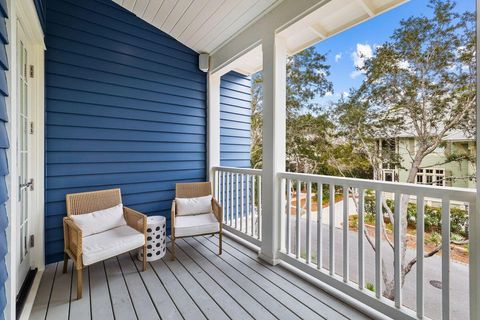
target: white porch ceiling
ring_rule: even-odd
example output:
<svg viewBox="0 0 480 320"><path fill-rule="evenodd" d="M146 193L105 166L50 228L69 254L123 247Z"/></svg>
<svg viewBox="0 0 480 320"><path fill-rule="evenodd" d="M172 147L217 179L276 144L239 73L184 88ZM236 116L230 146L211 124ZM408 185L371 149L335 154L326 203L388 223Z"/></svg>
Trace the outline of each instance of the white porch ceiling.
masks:
<svg viewBox="0 0 480 320"><path fill-rule="evenodd" d="M287 25L280 30L277 29L278 35L285 39L288 54L292 55L328 38L368 20L397 6L404 3L409 0L331 0L312 12L292 23ZM237 59L232 62L225 68L237 71L246 74L252 74L262 69L262 50L261 45L252 49ZM283 6L288 0L272 11L272 12L281 10Z"/></svg>
<svg viewBox="0 0 480 320"><path fill-rule="evenodd" d="M135 14L140 18L160 29L190 48L200 53L211 53L232 37L280 3L283 0L112 0Z"/></svg>

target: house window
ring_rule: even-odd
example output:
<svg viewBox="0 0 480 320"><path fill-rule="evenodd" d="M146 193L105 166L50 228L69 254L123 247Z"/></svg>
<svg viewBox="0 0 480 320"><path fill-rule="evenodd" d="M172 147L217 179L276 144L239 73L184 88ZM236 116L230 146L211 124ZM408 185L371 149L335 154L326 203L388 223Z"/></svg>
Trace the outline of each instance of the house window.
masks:
<svg viewBox="0 0 480 320"><path fill-rule="evenodd" d="M383 181L395 182L394 175L394 170L390 169L383 169Z"/></svg>
<svg viewBox="0 0 480 320"><path fill-rule="evenodd" d="M441 168L430 168L428 169L419 169L417 173L416 179L416 183L419 184L424 184L440 186L445 186L445 169Z"/></svg>

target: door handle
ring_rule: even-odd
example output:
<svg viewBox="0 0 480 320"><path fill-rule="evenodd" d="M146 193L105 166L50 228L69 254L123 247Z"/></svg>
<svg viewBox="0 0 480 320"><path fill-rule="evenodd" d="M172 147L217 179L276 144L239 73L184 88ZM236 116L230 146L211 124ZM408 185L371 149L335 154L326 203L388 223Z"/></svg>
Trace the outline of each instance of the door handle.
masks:
<svg viewBox="0 0 480 320"><path fill-rule="evenodd" d="M33 190L33 179L30 179L27 183L23 184L19 184L20 190L24 190L28 188L30 188L30 190Z"/></svg>

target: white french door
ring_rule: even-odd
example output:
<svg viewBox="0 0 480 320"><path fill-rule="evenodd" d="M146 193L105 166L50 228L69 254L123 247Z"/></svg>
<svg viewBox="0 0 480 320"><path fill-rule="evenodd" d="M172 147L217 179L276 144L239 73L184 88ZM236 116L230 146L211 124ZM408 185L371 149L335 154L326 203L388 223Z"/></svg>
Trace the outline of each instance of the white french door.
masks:
<svg viewBox="0 0 480 320"><path fill-rule="evenodd" d="M18 23L17 32L18 37L17 44L17 90L17 99L18 103L17 118L17 137L16 142L17 158L18 191L17 212L18 214L16 230L17 238L17 294L20 289L31 266L30 256L30 237L31 233L30 216L30 193L33 188L33 183L31 171L31 157L32 153L30 140L31 104L32 96L29 81L29 75L30 43L25 35L20 23Z"/></svg>

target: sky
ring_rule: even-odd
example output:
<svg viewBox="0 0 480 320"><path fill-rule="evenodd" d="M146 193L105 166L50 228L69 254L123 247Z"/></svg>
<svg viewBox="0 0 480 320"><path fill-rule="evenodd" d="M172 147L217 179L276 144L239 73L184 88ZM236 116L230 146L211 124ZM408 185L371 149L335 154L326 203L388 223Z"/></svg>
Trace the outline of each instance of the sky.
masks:
<svg viewBox="0 0 480 320"><path fill-rule="evenodd" d="M419 15L432 16L432 10L427 7L429 0L410 0L410 1L381 15L339 34L325 40L314 46L317 51L327 55L327 64L331 66L329 80L333 82L334 89L334 93L327 93L327 95L316 99L320 104L325 105L332 101L336 101L342 94L346 94L351 87L359 87L364 76L356 70L355 65L361 65L363 62L362 56L368 57L372 55L375 47L387 41L402 19L415 15ZM475 10L475 0L456 0L456 10L460 12Z"/></svg>

